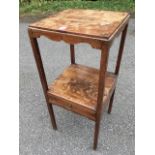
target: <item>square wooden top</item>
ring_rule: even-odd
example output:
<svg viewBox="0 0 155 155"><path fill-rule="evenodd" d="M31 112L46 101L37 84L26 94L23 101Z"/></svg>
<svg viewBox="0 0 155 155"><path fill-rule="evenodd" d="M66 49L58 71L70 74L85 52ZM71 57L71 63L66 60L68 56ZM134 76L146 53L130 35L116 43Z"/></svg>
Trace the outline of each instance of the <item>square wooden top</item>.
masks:
<svg viewBox="0 0 155 155"><path fill-rule="evenodd" d="M71 34L81 35L90 37L94 37L106 39L108 40L115 33L120 29L129 18L129 14L126 12L118 12L106 11L90 10L74 9L70 9L58 13L53 16L49 16L49 17L34 23L30 24L30 27L37 28L42 30L46 30L59 32Z"/></svg>

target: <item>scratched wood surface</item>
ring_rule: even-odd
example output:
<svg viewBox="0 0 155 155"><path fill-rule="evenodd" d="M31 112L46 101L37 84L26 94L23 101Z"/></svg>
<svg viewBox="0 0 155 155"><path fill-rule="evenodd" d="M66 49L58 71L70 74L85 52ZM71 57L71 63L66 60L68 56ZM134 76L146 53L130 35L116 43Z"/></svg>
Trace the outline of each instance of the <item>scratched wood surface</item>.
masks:
<svg viewBox="0 0 155 155"><path fill-rule="evenodd" d="M117 29L124 20L130 16L127 12L120 12L104 11L90 10L74 9L70 9L60 12L53 16L49 16L49 17L37 22L30 24L30 27L41 28L39 29L50 30L60 32L75 34L90 36L95 37L106 38L110 38L110 37Z"/></svg>
<svg viewBox="0 0 155 155"><path fill-rule="evenodd" d="M52 98L53 96L53 101L58 103L53 103L64 107L70 110L79 109L78 111L84 111L95 113L96 109L97 102L98 88L98 83L99 71L96 69L88 67L81 65L71 65L49 86L48 95L51 96L51 101L52 103ZM106 99L114 87L116 80L116 76L111 73L107 73L106 81L105 86L104 100Z"/></svg>

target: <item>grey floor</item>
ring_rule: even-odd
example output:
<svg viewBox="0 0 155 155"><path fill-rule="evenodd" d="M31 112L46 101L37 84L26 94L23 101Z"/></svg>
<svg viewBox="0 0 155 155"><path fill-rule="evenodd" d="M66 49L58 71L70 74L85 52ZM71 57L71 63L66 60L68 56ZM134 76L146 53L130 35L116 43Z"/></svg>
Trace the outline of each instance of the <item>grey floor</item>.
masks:
<svg viewBox="0 0 155 155"><path fill-rule="evenodd" d="M27 29L28 23L20 23L20 155L87 155L85 154L92 155L134 155L134 102L135 98L134 91L134 74L135 76L134 67L135 67L134 60L134 48L135 36L134 27L135 23L133 18L130 21L124 53L123 57L115 96L113 109L111 115L107 114L106 109L102 117L98 147L98 148L95 152L92 148L93 144L94 122L76 114L67 111L61 108L54 106L54 110L58 126L58 130L56 131L52 129L41 86L32 53L27 33ZM63 42L53 42L45 38L40 38L39 43L42 50L41 52L43 59L48 82L51 83L63 70L70 63L69 54L69 46ZM77 62L88 66L99 67L99 50L93 49L88 45L84 44L78 44L76 47L76 58ZM112 72L115 62L119 39L119 36L115 41L110 52L110 64L108 67Z"/></svg>

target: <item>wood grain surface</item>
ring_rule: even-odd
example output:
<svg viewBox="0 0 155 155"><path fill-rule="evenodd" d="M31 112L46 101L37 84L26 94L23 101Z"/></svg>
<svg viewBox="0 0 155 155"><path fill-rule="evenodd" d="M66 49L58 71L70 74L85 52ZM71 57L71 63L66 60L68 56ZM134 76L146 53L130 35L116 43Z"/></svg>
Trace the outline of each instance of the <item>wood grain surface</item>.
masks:
<svg viewBox="0 0 155 155"><path fill-rule="evenodd" d="M69 110L80 113L87 116L92 119L95 119L96 107L97 103L98 87L99 71L96 69L88 67L81 65L76 65L72 64L52 83L49 87L48 93L50 100L51 103L59 105ZM115 75L111 73L107 73L106 78L105 87L105 91L103 101L105 101L109 96L114 88L116 81L116 77Z"/></svg>
<svg viewBox="0 0 155 155"><path fill-rule="evenodd" d="M69 9L32 24L30 24L28 30L34 55L39 73L40 78L43 88L47 102L48 107L54 129L57 128L53 111L52 106L54 104L62 107L71 111L87 117L95 122L94 143L93 148L96 149L98 143L99 131L101 116L104 106L102 105L107 105L109 103L108 113L110 113L112 108L113 101L117 78L119 71L124 45L127 29L129 19L130 15L125 12L119 12L103 11L91 10ZM52 40L57 41L64 41L70 45L71 65L66 69L64 71L51 85L47 86L47 83L41 58L38 44L36 39L42 36L44 36ZM88 43L94 48L101 49L100 70L97 69L81 65L76 64L75 60L75 56L74 45L78 43ZM114 38L120 34L123 31L120 44L119 52L114 73L107 72L108 59L110 46L112 45Z"/></svg>
<svg viewBox="0 0 155 155"><path fill-rule="evenodd" d="M106 11L90 10L74 9L70 9L60 12L53 16L49 16L49 17L39 21L31 24L30 27L39 28L41 29L54 31L68 33L77 34L81 35L80 34L88 36L104 38L110 38L118 28L123 22L123 21L129 17L129 14L126 12L118 12Z"/></svg>

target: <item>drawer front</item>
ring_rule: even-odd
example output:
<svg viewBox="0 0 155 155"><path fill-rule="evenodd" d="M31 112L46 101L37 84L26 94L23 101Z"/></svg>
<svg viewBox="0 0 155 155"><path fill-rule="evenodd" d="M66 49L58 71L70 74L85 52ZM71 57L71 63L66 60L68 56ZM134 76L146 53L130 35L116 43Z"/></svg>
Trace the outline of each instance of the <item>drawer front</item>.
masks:
<svg viewBox="0 0 155 155"><path fill-rule="evenodd" d="M57 97L53 96L51 97L50 95L49 99L49 103L60 106L68 110L79 114L85 116L90 119L93 120L95 120L95 112L89 109L87 109L83 107L79 106L74 103L72 103L68 101L67 101L64 99Z"/></svg>

